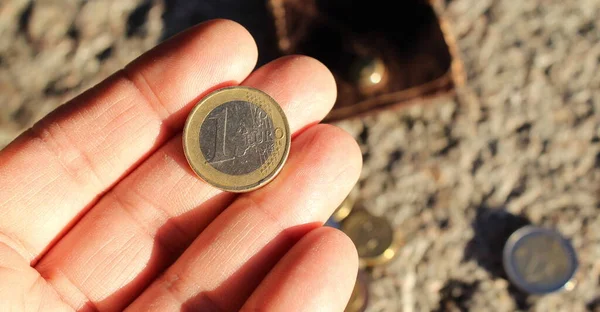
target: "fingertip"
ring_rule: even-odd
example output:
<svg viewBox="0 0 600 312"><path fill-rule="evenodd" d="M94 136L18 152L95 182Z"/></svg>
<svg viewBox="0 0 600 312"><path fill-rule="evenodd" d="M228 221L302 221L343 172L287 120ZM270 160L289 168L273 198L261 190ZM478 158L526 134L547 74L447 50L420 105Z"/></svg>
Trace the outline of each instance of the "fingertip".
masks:
<svg viewBox="0 0 600 312"><path fill-rule="evenodd" d="M336 84L332 74L325 65L313 58L301 55L291 55L282 57L264 65L252 74L243 84L263 90L281 104L288 118L292 132L302 129L305 125L317 123L327 115L333 106L337 95Z"/></svg>
<svg viewBox="0 0 600 312"><path fill-rule="evenodd" d="M297 84L288 86L290 88L304 89L302 90L311 96L310 101L299 102L295 103L297 111L305 111L309 109L313 111L314 116L312 121L319 121L325 117L331 110L337 98L337 86L333 74L323 63L316 59L305 55L290 55L285 57L281 58L281 64L286 65L298 75Z"/></svg>
<svg viewBox="0 0 600 312"><path fill-rule="evenodd" d="M258 57L258 47L253 37L247 29L242 25L235 21L226 19L214 19L202 22L167 39L166 44L177 44L179 43L188 45L196 42L201 45L204 44L215 45L219 42L224 42L227 49L238 49L240 54L254 60L254 65ZM223 48L219 46L215 48Z"/></svg>
<svg viewBox="0 0 600 312"><path fill-rule="evenodd" d="M348 187L347 193L356 183L360 175L362 168L362 154L356 140L348 133L342 129L336 126L328 124L319 124L307 129L314 135L310 144L317 146L313 148L320 150L320 154L328 157L323 161L327 166L335 165L339 167L341 172L336 178L344 178Z"/></svg>
<svg viewBox="0 0 600 312"><path fill-rule="evenodd" d="M323 246L329 249L332 249L332 252L328 253L329 261L335 262L339 264L339 260L342 260L341 263L344 267L342 274L344 278L348 275L354 277L358 271L359 263L359 257L355 245L347 235L340 230L329 226L323 226L308 233L302 240L306 240L308 244L315 246Z"/></svg>
<svg viewBox="0 0 600 312"><path fill-rule="evenodd" d="M207 80L203 85L212 81L218 82L239 83L249 75L256 65L258 57L258 50L256 42L246 28L234 21L223 19L217 19L204 22L177 34L138 58L126 66L126 71L133 74L142 73L151 85L159 85L159 81L186 81ZM180 92L198 95L205 88L180 90ZM166 92L157 86L155 92L160 93Z"/></svg>
<svg viewBox="0 0 600 312"><path fill-rule="evenodd" d="M226 19L214 19L202 23L194 27L198 33L209 31L212 32L216 36L221 37L221 40L234 44L229 47L234 47L238 50L237 54L246 56L248 59L253 60L252 67L255 67L258 57L258 48L256 42L250 32L242 25L235 21Z"/></svg>
<svg viewBox="0 0 600 312"><path fill-rule="evenodd" d="M280 261L266 278L247 302L242 311L342 311L347 303L356 279L358 267L358 257L354 246L347 236L337 229L326 227L322 227L314 230L305 235Z"/></svg>
<svg viewBox="0 0 600 312"><path fill-rule="evenodd" d="M318 95L322 97L323 109L328 113L333 106L337 97L337 85L334 76L327 66L320 61L312 57L304 55L295 54L291 55L285 56L280 59L282 63L290 64L290 67L299 69L298 70L300 74L313 80L316 88L321 91Z"/></svg>
<svg viewBox="0 0 600 312"><path fill-rule="evenodd" d="M346 234L335 228L323 226L312 231L305 236L300 242L305 245L298 248L299 249L311 250L313 254L306 252L308 258L312 258L312 266L319 266L321 272L315 268L312 269L315 273L323 275L323 283L328 285L321 286L321 291L329 294L324 296L319 305L324 306L330 305L332 311L340 311L344 309L350 297L357 276L359 263L358 253L354 244ZM328 302L323 302L323 298Z"/></svg>
<svg viewBox="0 0 600 312"><path fill-rule="evenodd" d="M352 186L354 186L358 180L361 172L363 164L362 153L358 144L358 143L354 137L344 130L336 126L327 126L334 129L330 130L335 133L335 137L339 139L337 139L334 144L337 144L339 150L343 152L344 158L347 163L348 170L352 175L350 179L353 183L352 182Z"/></svg>

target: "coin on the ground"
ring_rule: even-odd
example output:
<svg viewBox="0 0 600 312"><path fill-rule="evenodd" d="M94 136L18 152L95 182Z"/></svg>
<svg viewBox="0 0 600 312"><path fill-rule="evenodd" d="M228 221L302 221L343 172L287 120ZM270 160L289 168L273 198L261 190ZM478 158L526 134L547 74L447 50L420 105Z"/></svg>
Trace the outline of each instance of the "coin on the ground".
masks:
<svg viewBox="0 0 600 312"><path fill-rule="evenodd" d="M354 201L349 194L344 200L338 207L334 212L331 217L332 220L339 223L343 221L350 213L352 210L354 205Z"/></svg>
<svg viewBox="0 0 600 312"><path fill-rule="evenodd" d="M364 210L356 210L347 217L342 224L342 231L346 233L356 246L359 257L360 266L372 266L386 263L393 259L397 252L400 246L399 236L395 233L387 219L380 217L374 216Z"/></svg>
<svg viewBox="0 0 600 312"><path fill-rule="evenodd" d="M381 58L375 57L359 57L351 64L350 69L352 79L358 86L361 93L368 94L378 91L384 87L387 82L387 72L385 64Z"/></svg>
<svg viewBox="0 0 600 312"><path fill-rule="evenodd" d="M365 272L361 270L358 272L357 279L354 286L351 296L347 305L344 312L362 312L366 309L368 302L369 292L368 287L368 283Z"/></svg>
<svg viewBox="0 0 600 312"><path fill-rule="evenodd" d="M540 228L533 226L526 226L512 233L506 243L503 250L503 264L508 277L517 287L529 293L536 294L546 294L563 289L569 284L577 269L578 263L575 251L571 244L557 232L549 229Z"/></svg>
<svg viewBox="0 0 600 312"><path fill-rule="evenodd" d="M257 89L246 87L228 87L212 92L201 100L192 110L185 124L183 136L184 151L189 164L195 173L206 182L225 191L238 192L246 192L259 188L273 179L283 167L289 153L290 145L290 131L287 119L279 104L267 94Z"/></svg>

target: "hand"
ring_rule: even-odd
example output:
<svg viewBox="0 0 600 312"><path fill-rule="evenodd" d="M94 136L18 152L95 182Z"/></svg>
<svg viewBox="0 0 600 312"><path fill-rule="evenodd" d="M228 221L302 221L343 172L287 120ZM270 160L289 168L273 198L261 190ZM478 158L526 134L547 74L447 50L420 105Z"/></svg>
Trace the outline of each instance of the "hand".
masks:
<svg viewBox="0 0 600 312"><path fill-rule="evenodd" d="M339 231L321 226L356 182L361 168L360 152L354 140L346 133L330 125L317 124L331 108L336 95L333 77L321 63L307 57L293 56L273 61L252 73L257 57L257 48L249 33L239 25L228 21L211 21L189 30L150 51L98 85L55 111L22 135L0 152L0 311L24 310L181 311L342 311L351 293L357 270L357 254L351 241ZM214 89L239 83L264 90L282 105L294 134L289 159L277 178L261 189L238 196L215 189L194 175L184 157L180 132L189 111L199 99Z"/></svg>

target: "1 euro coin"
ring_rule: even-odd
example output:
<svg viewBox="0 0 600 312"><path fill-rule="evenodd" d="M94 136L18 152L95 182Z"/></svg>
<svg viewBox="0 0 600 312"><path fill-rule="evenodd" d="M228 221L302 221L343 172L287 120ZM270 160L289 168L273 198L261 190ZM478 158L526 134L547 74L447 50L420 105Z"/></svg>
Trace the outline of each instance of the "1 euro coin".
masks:
<svg viewBox="0 0 600 312"><path fill-rule="evenodd" d="M270 182L281 170L289 154L291 137L287 119L279 104L267 94L257 89L239 86L220 89L211 93L202 99L192 110L186 122L183 133L183 145L185 155L190 166L199 177L208 183L223 190L233 192L245 192L254 190Z"/></svg>

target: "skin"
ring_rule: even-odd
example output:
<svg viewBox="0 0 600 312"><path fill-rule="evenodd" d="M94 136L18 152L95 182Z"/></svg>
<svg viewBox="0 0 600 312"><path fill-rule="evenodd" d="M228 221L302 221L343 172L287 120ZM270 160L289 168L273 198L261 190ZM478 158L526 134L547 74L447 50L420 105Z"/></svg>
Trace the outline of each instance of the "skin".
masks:
<svg viewBox="0 0 600 312"><path fill-rule="evenodd" d="M334 126L318 124L331 108L336 96L335 83L330 72L319 61L303 56L291 56L276 60L254 71L258 48L249 33L241 26L231 21L215 20L194 27L151 50L106 80L50 114L0 152L0 311L121 311L343 311L352 290L357 270L357 253L350 239L336 229L321 227L357 181L361 167L361 154L353 138ZM270 94L282 107L288 117L293 137L289 159L279 176L262 189L240 195L223 192L197 178L187 164L182 150L181 130L188 113L197 101L212 90L238 84L258 88Z"/></svg>

